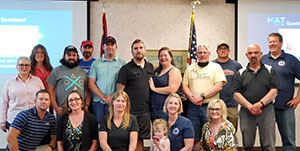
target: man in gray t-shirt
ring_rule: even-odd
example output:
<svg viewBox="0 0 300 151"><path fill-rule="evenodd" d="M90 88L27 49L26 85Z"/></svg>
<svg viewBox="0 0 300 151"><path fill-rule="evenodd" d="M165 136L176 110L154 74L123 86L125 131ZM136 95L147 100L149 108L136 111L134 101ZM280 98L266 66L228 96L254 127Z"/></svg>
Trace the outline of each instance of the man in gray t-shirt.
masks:
<svg viewBox="0 0 300 151"><path fill-rule="evenodd" d="M87 83L87 79L86 72L78 66L79 62L80 62L78 53L77 49L73 46L70 45L65 48L63 58L59 61L63 64L53 69L47 80L48 86L48 90L51 96L51 103L57 115L62 115L63 108L64 104L65 96L69 93L74 90L78 91L83 96L84 96L84 92L86 89ZM89 99L91 98L87 98L85 99ZM91 96L86 96L89 97Z"/></svg>

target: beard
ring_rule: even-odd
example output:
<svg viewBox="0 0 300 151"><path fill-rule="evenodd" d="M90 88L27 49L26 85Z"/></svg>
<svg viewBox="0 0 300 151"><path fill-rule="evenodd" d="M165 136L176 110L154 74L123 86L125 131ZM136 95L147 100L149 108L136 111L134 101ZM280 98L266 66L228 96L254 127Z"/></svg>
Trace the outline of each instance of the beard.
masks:
<svg viewBox="0 0 300 151"><path fill-rule="evenodd" d="M89 58L91 55L91 53L89 52L84 52L83 55L84 58Z"/></svg>
<svg viewBox="0 0 300 151"><path fill-rule="evenodd" d="M64 58L60 60L61 64L62 64L70 68L73 68L79 65L80 61L78 58L77 61L73 60L75 62L73 63L68 62L71 60L68 60L68 61Z"/></svg>
<svg viewBox="0 0 300 151"><path fill-rule="evenodd" d="M142 54L136 54L134 57L134 59L139 60L143 60L144 59L144 55Z"/></svg>

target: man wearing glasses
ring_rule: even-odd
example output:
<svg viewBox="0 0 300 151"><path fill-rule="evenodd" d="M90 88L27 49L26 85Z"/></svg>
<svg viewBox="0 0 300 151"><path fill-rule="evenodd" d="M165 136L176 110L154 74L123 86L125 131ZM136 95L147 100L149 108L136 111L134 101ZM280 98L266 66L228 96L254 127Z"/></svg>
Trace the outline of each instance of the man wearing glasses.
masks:
<svg viewBox="0 0 300 151"><path fill-rule="evenodd" d="M255 142L257 126L258 126L259 130L261 149L265 151L275 151L275 116L273 104L272 102L275 98L277 94L279 87L279 83L276 76L275 70L271 66L261 63L262 52L257 44L250 44L248 48L246 55L249 61L248 65L237 72L235 76L234 83L234 99L242 106L239 113L240 119L240 126L242 134L243 148L246 151L251 151L255 149L253 147Z"/></svg>
<svg viewBox="0 0 300 151"><path fill-rule="evenodd" d="M15 78L8 80L4 87L2 92L2 96L0 104L0 117L1 129L5 132L9 128L15 117L19 112L32 108L35 104L34 100L36 92L44 88L42 81L37 77L34 76L29 73L31 68L31 63L29 58L25 57L22 57L18 58L16 67L18 71L18 75Z"/></svg>
<svg viewBox="0 0 300 151"><path fill-rule="evenodd" d="M200 142L202 126L208 121L206 116L207 106L211 100L219 98L219 92L222 88L227 82L223 71L220 65L209 60L210 52L209 48L207 44L200 44L197 51L197 56L198 62L191 65L185 71L182 83L182 90L189 100L190 101L188 107L187 116L192 122L195 133L195 140L194 145L195 151L200 151Z"/></svg>

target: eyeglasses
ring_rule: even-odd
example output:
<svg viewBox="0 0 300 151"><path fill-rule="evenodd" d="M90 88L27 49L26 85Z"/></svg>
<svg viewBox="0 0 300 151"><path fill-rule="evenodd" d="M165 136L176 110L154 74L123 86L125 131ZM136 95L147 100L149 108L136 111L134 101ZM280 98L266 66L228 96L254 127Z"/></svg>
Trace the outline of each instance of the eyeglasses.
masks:
<svg viewBox="0 0 300 151"><path fill-rule="evenodd" d="M221 111L223 109L219 108L209 108L210 111Z"/></svg>
<svg viewBox="0 0 300 151"><path fill-rule="evenodd" d="M81 98L73 98L69 99L69 103L70 102L76 101L77 102L81 100Z"/></svg>
<svg viewBox="0 0 300 151"><path fill-rule="evenodd" d="M23 67L30 67L32 65L28 64L18 64L18 66Z"/></svg>

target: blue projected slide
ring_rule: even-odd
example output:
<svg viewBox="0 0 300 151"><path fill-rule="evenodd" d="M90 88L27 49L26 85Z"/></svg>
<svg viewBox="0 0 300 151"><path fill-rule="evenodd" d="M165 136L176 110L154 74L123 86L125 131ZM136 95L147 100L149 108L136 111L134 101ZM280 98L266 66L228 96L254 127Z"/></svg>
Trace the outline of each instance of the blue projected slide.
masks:
<svg viewBox="0 0 300 151"><path fill-rule="evenodd" d="M16 66L16 59L21 56L30 56L33 47L37 44L41 44L45 46L48 52L52 66L55 67L59 65L59 59L61 59L63 55L63 51L66 46L72 44L72 32L73 28L72 26L73 22L72 11L70 10L44 10L46 11L38 10L0 10L0 39L1 43L0 48L1 55L0 56L0 74L6 73L10 74L13 73L17 73Z"/></svg>
<svg viewBox="0 0 300 151"><path fill-rule="evenodd" d="M292 54L300 60L300 45L299 41L300 37L300 15L298 14L249 14L248 17L248 45L252 43L256 43L260 45L262 50L264 54L269 52L268 44L267 39L268 35L273 32L276 32L280 33L283 37L283 44L282 49L286 52Z"/></svg>

